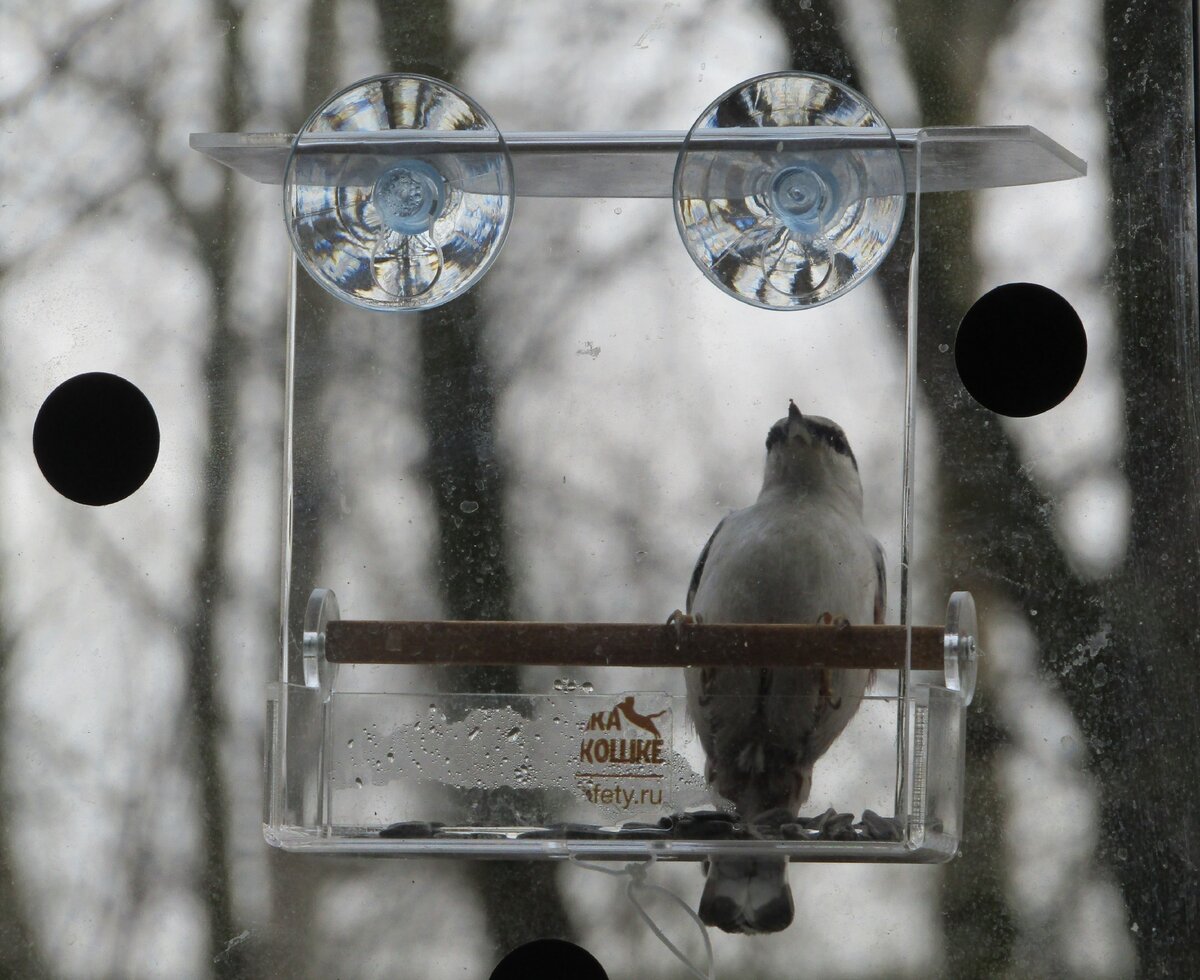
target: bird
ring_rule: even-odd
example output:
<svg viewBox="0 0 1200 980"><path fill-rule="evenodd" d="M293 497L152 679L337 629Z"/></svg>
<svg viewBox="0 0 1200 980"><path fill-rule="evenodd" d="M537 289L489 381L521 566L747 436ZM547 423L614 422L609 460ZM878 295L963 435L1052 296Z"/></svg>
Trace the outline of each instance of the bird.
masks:
<svg viewBox="0 0 1200 980"><path fill-rule="evenodd" d="M699 555L687 593L685 621L701 623L786 623L843 625L884 622L886 603L886 568L883 550L864 524L862 484L856 459L842 428L828 418L804 414L791 400L787 415L768 429L763 486L754 503L721 519ZM838 738L857 710L871 678L869 671L856 669L739 667L733 650L728 666L688 668L686 678L688 712L706 756L705 779L717 794L734 805L744 825L754 828L794 821L810 793L814 764ZM770 933L785 929L795 916L785 857L710 857L698 913L705 924L733 933Z"/></svg>

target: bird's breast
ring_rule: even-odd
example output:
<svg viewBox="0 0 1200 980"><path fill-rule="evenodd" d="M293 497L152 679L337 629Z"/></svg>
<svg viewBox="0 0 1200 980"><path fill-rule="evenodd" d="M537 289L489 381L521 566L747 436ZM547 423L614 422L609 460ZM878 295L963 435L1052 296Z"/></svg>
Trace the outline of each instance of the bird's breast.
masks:
<svg viewBox="0 0 1200 980"><path fill-rule="evenodd" d="M811 623L825 613L844 616L856 624L872 623L876 575L871 539L860 520L833 509L806 505L771 506L760 503L729 516L712 545L693 604L693 612L708 622L778 622Z"/></svg>

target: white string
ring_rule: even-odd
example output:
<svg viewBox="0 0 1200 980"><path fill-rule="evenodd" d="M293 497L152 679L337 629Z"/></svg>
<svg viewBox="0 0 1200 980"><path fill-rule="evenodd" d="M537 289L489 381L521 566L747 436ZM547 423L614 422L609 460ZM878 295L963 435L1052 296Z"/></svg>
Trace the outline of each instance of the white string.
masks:
<svg viewBox="0 0 1200 980"><path fill-rule="evenodd" d="M705 925L688 903L666 888L649 882L647 878L647 870L656 860L652 854L646 861L631 862L623 868L615 869L586 861L571 855L569 860L580 867L614 876L629 876L625 895L651 931L675 956L696 980L716 980L714 958L711 943ZM695 923L704 942L707 964L703 969L692 962L690 958L670 940L646 910L637 897L638 892L656 892L668 898L680 906Z"/></svg>

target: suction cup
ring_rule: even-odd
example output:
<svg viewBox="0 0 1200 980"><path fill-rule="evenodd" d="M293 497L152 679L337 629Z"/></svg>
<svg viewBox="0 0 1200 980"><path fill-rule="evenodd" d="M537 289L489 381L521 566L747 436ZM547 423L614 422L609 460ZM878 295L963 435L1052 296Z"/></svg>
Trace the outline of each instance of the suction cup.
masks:
<svg viewBox="0 0 1200 980"><path fill-rule="evenodd" d="M722 95L702 114L686 136L674 173L675 218L685 245L702 272L725 292L749 304L768 309L793 310L825 304L861 283L885 258L898 235L904 213L906 184L899 148L889 127L863 96L833 79L811 74L791 72L764 75L742 83Z"/></svg>
<svg viewBox="0 0 1200 980"><path fill-rule="evenodd" d="M489 115L465 95L441 81L412 73L369 77L333 96L311 116L294 142L285 173L285 214L292 242L302 265L322 286L342 299L364 308L387 311L421 310L439 306L470 288L495 261L508 230L512 212L513 171L504 140Z"/></svg>

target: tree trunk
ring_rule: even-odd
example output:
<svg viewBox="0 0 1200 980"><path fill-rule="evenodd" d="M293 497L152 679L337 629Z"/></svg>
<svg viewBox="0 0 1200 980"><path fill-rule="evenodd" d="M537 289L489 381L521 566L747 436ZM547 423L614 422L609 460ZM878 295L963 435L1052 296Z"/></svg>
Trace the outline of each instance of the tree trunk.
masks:
<svg viewBox="0 0 1200 980"><path fill-rule="evenodd" d="M216 625L224 594L226 543L230 517L229 491L232 486L236 416L229 414L237 402L238 337L233 325L232 292L238 217L233 174L226 174L226 187L214 212L194 217L196 244L209 269L214 313L201 373L207 411L204 425L207 439L201 485L201 547L192 572L193 610L184 629L188 659L185 698L192 732L196 789L201 830L198 892L208 909L208 959L220 977L244 976L243 951L225 945L236 936L232 907L230 857L228 843L229 796L220 757L225 720L219 694ZM214 17L228 24L223 71L218 97L219 125L226 131L239 131L244 116L241 103L242 69L240 7L223 0L215 5Z"/></svg>
<svg viewBox="0 0 1200 980"><path fill-rule="evenodd" d="M12 811L8 781L8 746L12 742L8 735L9 663L11 653L17 646L15 637L10 634L4 623L0 621L0 976L37 978L46 974L35 939L35 934L28 918L22 884L12 859L13 836L8 818ZM0 581L0 596L4 592L2 579Z"/></svg>
<svg viewBox="0 0 1200 980"><path fill-rule="evenodd" d="M1188 95L1193 93L1193 12L1186 3L1108 0L1104 28L1114 251L1108 285L1117 307L1127 426L1126 467L1133 503L1128 559L1106 592L1106 606L1113 617L1111 642L1094 660L1087 676L1071 675L1073 697L1088 720L1088 732L1105 786L1101 807L1107 855L1124 894L1143 977L1180 977L1200 974L1200 819L1200 676L1195 669L1200 642L1200 606L1195 583L1200 561L1200 336L1197 329L1195 131Z"/></svg>
<svg viewBox="0 0 1200 980"><path fill-rule="evenodd" d="M506 476L495 440L495 387L483 343L487 320L476 291L419 316L423 419L429 450L424 473L435 498L438 526L435 563L447 618L510 620L512 593L505 528ZM555 866L547 862L469 862L465 868L486 913L491 942L501 955L523 943L545 936L569 938L572 930L564 909ZM379 0L384 49L394 70L424 73L454 83L462 54L453 36L449 3ZM449 690L467 692L520 691L518 672L511 667L444 670L443 682ZM479 505L468 515L459 506L466 499ZM537 791L513 790L527 796Z"/></svg>

